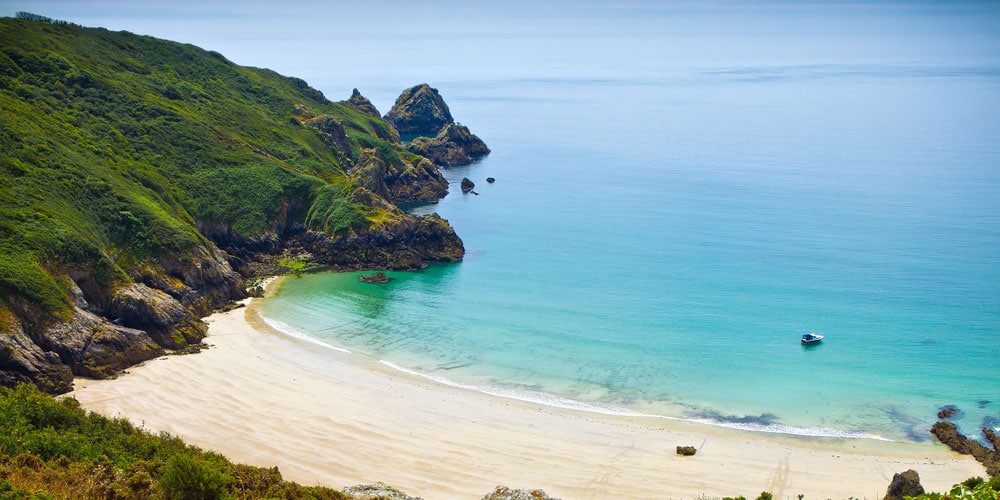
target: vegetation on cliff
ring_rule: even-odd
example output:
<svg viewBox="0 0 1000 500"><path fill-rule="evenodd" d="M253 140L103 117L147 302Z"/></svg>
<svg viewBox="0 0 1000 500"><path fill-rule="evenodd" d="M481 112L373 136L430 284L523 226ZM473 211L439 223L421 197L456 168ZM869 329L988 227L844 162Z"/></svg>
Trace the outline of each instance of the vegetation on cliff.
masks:
<svg viewBox="0 0 1000 500"><path fill-rule="evenodd" d="M396 130L364 105L367 101L357 91L350 102L331 102L303 81L263 69L236 66L220 54L192 46L129 33L82 27L21 13L0 23L0 386L30 381L53 393L68 390L74 373L105 377L130 364L200 341L205 331L197 317L244 294L241 276L275 268L281 255L312 255L319 264L333 267L419 268L429 261L462 259L463 245L447 222L435 216L416 217L395 208L399 202L435 201L447 193L447 183L429 160L402 149Z"/></svg>

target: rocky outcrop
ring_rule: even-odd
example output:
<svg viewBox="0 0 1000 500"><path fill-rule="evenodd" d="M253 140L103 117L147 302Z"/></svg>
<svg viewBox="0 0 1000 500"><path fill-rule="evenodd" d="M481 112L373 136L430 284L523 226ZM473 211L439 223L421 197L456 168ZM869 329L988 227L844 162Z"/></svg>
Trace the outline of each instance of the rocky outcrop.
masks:
<svg viewBox="0 0 1000 500"><path fill-rule="evenodd" d="M470 192L475 186L474 182L467 178L468 177L463 177L463 178L460 184L460 187L463 193Z"/></svg>
<svg viewBox="0 0 1000 500"><path fill-rule="evenodd" d="M405 90L400 95L391 109L384 117L385 121L391 123L400 134L413 134L434 136L447 124L454 122L451 112L437 90L424 83Z"/></svg>
<svg viewBox="0 0 1000 500"><path fill-rule="evenodd" d="M363 231L345 231L334 235L313 231L308 231L293 237L288 244L311 254L316 262L338 269L372 269L412 270L425 268L432 261L452 262L461 260L464 255L464 246L447 221L436 214L432 214L419 217L399 212Z"/></svg>
<svg viewBox="0 0 1000 500"><path fill-rule="evenodd" d="M482 500L559 500L548 495L541 489L526 490L522 489L512 489L505 486L497 486L494 491L484 496Z"/></svg>
<svg viewBox="0 0 1000 500"><path fill-rule="evenodd" d="M339 152L344 153L350 151L350 145L344 124L338 119L330 115L320 115L309 119L304 122L306 126L315 130L321 139L326 145Z"/></svg>
<svg viewBox="0 0 1000 500"><path fill-rule="evenodd" d="M349 169L349 173L358 185L395 204L413 202L436 202L448 194L448 183L433 163L424 158L416 158L407 163L397 158L386 162L372 150L363 150L356 165Z"/></svg>
<svg viewBox="0 0 1000 500"><path fill-rule="evenodd" d="M117 289L114 293L108 315L122 325L147 332L159 346L176 349L200 342L205 336L207 329L206 325L192 315L190 311L170 295L140 283L136 283Z"/></svg>
<svg viewBox="0 0 1000 500"><path fill-rule="evenodd" d="M349 497L356 500L423 500L419 497L413 497L393 487L382 482L378 482L373 484L366 484L351 486L344 489L343 493Z"/></svg>
<svg viewBox="0 0 1000 500"><path fill-rule="evenodd" d="M440 166L446 167L467 165L489 154L490 150L481 139L470 132L468 128L460 124L446 124L434 138L422 137L417 137L407 144L407 149L411 152L424 156Z"/></svg>
<svg viewBox="0 0 1000 500"><path fill-rule="evenodd" d="M25 334L20 324L15 324L0 333L0 385L11 387L21 383L32 383L47 393L62 393L72 390L73 374L69 366L63 363L56 352L42 350L31 338Z"/></svg>
<svg viewBox="0 0 1000 500"><path fill-rule="evenodd" d="M901 473L895 473L888 489L884 500L902 500L906 497L918 496L926 492L920 482L918 473L912 469Z"/></svg>
<svg viewBox="0 0 1000 500"><path fill-rule="evenodd" d="M354 88L351 97L346 101L350 106L367 115L377 118L381 118L381 114L373 104L359 92L358 88Z"/></svg>
<svg viewBox="0 0 1000 500"><path fill-rule="evenodd" d="M990 476L1000 475L1000 451L996 447L999 441L992 430L987 428L982 430L985 436L994 447L992 450L981 443L967 438L959 432L956 425L950 422L939 421L932 426L931 433L940 441L956 452L971 455L985 467L987 472Z"/></svg>

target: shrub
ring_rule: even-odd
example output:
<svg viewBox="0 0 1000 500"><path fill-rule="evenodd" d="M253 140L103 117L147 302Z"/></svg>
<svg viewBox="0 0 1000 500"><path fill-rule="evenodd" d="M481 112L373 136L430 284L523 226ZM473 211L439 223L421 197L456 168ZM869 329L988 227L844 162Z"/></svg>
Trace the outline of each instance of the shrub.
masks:
<svg viewBox="0 0 1000 500"><path fill-rule="evenodd" d="M222 497L227 491L232 478L214 469L204 461L185 454L179 454L171 457L163 467L159 484L166 498L184 500L214 500Z"/></svg>

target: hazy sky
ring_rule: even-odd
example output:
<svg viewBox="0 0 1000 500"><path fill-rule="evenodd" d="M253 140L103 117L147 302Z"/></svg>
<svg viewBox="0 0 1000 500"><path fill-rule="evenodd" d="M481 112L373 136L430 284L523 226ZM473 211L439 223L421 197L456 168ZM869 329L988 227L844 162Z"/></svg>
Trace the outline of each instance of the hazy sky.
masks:
<svg viewBox="0 0 1000 500"><path fill-rule="evenodd" d="M353 86L377 82L399 89L418 81L460 77L464 70L478 78L552 75L636 73L638 67L652 75L671 67L718 67L798 63L825 64L977 60L1000 61L1000 1L962 2L840 2L722 1L713 2L508 0L503 2L449 1L290 1L0 0L0 16L26 11L89 26L128 31L189 43L220 52L238 64L272 68L281 73L301 77L338 99ZM587 68L574 67L587 59Z"/></svg>

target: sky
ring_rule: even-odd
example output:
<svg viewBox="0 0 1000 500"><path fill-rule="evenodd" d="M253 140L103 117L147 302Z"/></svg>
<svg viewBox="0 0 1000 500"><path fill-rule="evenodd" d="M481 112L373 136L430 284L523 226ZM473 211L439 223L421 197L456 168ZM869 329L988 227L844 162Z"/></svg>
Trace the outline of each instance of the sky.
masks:
<svg viewBox="0 0 1000 500"><path fill-rule="evenodd" d="M488 79L584 73L612 77L623 72L647 71L653 77L673 67L733 67L811 61L818 64L875 63L882 61L946 62L957 59L1000 61L1000 1L938 2L875 1L801 2L753 0L697 1L594 1L508 0L503 2L366 0L354 1L173 0L169 2L141 0L0 0L0 17L25 11L88 26L128 31L188 43L219 52L238 64L270 68L283 74L300 77L334 98L347 98L353 86L378 85L400 89L422 81L467 76Z"/></svg>

